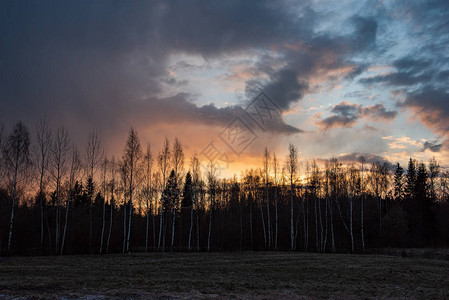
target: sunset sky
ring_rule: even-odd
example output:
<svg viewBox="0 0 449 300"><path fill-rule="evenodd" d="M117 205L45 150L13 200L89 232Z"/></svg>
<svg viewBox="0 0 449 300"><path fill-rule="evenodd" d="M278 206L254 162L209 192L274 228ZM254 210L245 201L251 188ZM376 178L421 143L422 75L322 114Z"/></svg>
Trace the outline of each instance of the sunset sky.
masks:
<svg viewBox="0 0 449 300"><path fill-rule="evenodd" d="M136 129L143 144L150 143L156 153L167 136L171 141L177 136L190 156L196 150L201 156L211 143L231 161L222 175L229 176L247 167L261 167L264 146L284 158L289 142L297 146L300 159L337 157L343 161L355 160L363 153L371 162L375 160L406 163L410 156L426 162L433 155L444 167L449 165L449 1L315 1L1 1L0 6L0 120L8 129L19 120L25 121L33 134L36 121L45 115L54 129L64 123L74 142L84 148L90 130L99 130L108 156L120 156L131 125ZM263 128L246 120L245 108L263 90L274 102L281 117L265 124ZM222 134L235 119L244 121L255 138L243 151L233 151L222 139Z"/></svg>

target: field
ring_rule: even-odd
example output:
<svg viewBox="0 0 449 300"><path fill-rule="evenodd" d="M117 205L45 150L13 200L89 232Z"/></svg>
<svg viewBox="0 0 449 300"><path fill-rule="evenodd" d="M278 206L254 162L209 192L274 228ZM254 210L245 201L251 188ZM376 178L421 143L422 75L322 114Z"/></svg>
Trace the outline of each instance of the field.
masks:
<svg viewBox="0 0 449 300"><path fill-rule="evenodd" d="M0 260L0 298L105 298L276 298L300 298L305 299L338 298L396 298L449 299L449 260L373 255L315 254L260 252L245 252L243 253L159 253L116 255L37 257L12 257Z"/></svg>

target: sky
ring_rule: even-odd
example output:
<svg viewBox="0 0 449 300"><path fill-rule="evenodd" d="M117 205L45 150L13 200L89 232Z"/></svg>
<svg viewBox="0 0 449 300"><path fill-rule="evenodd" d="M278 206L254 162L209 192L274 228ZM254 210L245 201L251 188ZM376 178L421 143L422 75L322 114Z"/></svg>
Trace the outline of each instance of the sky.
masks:
<svg viewBox="0 0 449 300"><path fill-rule="evenodd" d="M37 121L45 116L54 128L65 125L72 140L83 148L92 129L100 133L107 156L120 156L130 128L135 128L143 145L151 144L154 154L159 151L166 136L171 141L178 137L188 157L196 152L204 162L211 159L220 161L222 176L231 176L245 168L262 166L261 156L265 147L282 159L286 155L289 142L297 146L301 160L336 158L344 162L357 161L362 154L370 163L375 161L406 164L410 156L426 163L433 155L444 168L449 166L449 1L232 1L0 1L0 121L8 130L21 119L33 133ZM258 119L254 112L262 113L266 119Z"/></svg>

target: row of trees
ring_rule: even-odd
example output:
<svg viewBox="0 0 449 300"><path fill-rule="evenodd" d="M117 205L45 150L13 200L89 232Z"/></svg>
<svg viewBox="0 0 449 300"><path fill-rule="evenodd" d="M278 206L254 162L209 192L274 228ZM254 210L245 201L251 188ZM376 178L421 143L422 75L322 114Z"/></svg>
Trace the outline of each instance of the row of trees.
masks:
<svg viewBox="0 0 449 300"><path fill-rule="evenodd" d="M161 149L154 155L149 144L143 149L136 131L131 129L120 159L106 157L100 137L97 132L91 132L82 151L70 142L68 132L61 126L54 133L44 119L36 124L34 144L26 126L20 122L8 133L0 126L0 247L3 254L40 254L101 253L138 251L221 250L295 250L325 252L363 252L370 247L393 246L436 246L449 244L449 174L441 171L434 158L427 164L410 159L406 173L399 163L393 169L386 163L367 163L363 157L357 162L344 165L335 158L323 162L307 161L300 167L297 148L290 143L287 157L282 160L265 148L261 168L244 171L239 178L220 179L217 175L217 165L213 162L201 162L196 155L186 159L181 143L176 138L172 146L166 138Z"/></svg>

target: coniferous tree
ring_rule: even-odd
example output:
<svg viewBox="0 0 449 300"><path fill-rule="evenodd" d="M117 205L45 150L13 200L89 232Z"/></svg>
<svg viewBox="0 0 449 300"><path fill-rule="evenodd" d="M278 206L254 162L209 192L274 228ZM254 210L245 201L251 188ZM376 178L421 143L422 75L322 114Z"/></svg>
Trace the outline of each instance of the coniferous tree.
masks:
<svg viewBox="0 0 449 300"><path fill-rule="evenodd" d="M403 183L404 178L403 177L404 171L399 162L396 165L394 177L394 196L396 201L402 201L404 196L404 181Z"/></svg>

